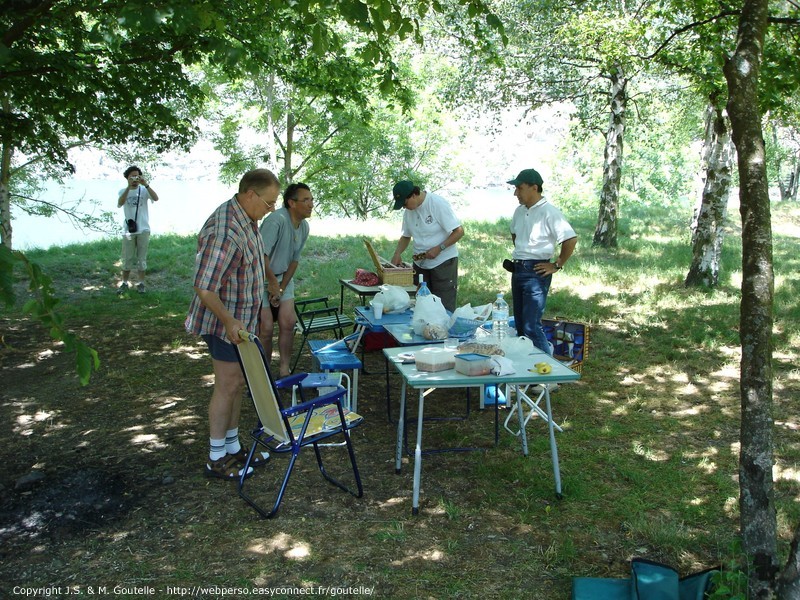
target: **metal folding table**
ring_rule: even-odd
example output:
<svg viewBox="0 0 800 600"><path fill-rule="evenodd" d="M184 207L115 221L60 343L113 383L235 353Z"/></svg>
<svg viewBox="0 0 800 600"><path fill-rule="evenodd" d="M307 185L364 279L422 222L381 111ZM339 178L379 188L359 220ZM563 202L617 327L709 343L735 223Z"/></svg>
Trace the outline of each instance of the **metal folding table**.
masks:
<svg viewBox="0 0 800 600"><path fill-rule="evenodd" d="M402 377L400 404L401 415L397 423L396 454L396 472L401 473L405 419L401 417L406 411L407 389L418 390L417 436L414 457L414 469L412 507L412 514L418 514L423 449L422 441L424 418L425 397L429 390L440 388L460 388L491 384L500 385L522 386L535 384L564 383L578 380L580 375L543 352L536 350L529 355L512 357L514 370L513 374L501 376L491 374L479 376L466 376L452 369L435 372L419 372L413 363L403 363L398 356L409 349L401 347L383 349L384 354ZM561 498L561 478L549 390L545 384L544 395L550 442L551 458L553 467L556 495ZM552 368L551 373L544 375L537 373L533 365L540 362L547 362ZM528 454L527 436L523 425L520 434L524 456ZM522 403L516 404L520 423L524 422Z"/></svg>

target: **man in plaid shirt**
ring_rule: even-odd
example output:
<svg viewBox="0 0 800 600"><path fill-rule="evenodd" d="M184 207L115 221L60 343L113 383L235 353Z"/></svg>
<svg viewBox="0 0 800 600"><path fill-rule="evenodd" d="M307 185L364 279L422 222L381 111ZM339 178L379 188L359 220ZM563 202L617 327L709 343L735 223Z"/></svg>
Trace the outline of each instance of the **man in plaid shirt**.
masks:
<svg viewBox="0 0 800 600"><path fill-rule="evenodd" d="M209 407L210 451L204 472L209 476L238 481L248 452L239 442L238 425L244 381L233 344L241 343L238 332L243 329L256 334L265 280L263 241L258 230L258 221L274 210L280 189L278 180L270 170L256 169L246 173L240 181L238 193L217 208L208 219L199 234L195 268L194 287L196 294L191 302L185 330L202 336L211 353L215 380ZM251 463L259 467L269 459L268 453L257 453Z"/></svg>

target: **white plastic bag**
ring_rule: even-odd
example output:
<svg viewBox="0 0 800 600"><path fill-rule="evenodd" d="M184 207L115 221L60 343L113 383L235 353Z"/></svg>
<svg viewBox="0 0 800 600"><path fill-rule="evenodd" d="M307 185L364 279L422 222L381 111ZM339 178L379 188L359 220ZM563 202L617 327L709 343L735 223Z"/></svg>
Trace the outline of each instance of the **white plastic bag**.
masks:
<svg viewBox="0 0 800 600"><path fill-rule="evenodd" d="M428 325L439 326L443 328L446 337L449 319L447 312L438 296L432 294L427 296L417 297L412 319L412 327L417 335L423 335L424 328Z"/></svg>
<svg viewBox="0 0 800 600"><path fill-rule="evenodd" d="M373 302L382 302L384 307L384 312L398 312L406 309L410 304L410 299L409 295L402 287L385 284L380 286L381 291L375 295Z"/></svg>
<svg viewBox="0 0 800 600"><path fill-rule="evenodd" d="M524 336L514 337L509 336L502 339L500 345L503 351L506 356L526 356L534 351L534 344L530 339Z"/></svg>

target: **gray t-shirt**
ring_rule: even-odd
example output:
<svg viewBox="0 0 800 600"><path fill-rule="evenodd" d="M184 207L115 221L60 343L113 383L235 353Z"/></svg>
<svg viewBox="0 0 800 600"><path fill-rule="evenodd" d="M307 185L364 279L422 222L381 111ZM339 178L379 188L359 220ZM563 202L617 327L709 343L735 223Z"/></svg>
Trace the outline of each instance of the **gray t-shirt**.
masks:
<svg viewBox="0 0 800 600"><path fill-rule="evenodd" d="M281 275L287 270L290 263L294 261L298 261L302 250L308 238L310 229L305 218L296 229L293 225L287 207L283 207L267 215L260 225L260 231L265 245L265 254L269 257L270 268L274 274Z"/></svg>

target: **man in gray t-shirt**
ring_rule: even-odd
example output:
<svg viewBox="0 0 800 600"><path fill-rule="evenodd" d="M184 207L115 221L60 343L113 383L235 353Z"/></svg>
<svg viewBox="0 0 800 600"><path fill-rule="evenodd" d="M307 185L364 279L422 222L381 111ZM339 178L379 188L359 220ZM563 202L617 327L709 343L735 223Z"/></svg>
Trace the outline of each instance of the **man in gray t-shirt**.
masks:
<svg viewBox="0 0 800 600"><path fill-rule="evenodd" d="M261 324L259 336L267 357L272 357L272 342L274 323L278 322L279 377L289 375L296 319L294 305L294 275L298 266L300 254L309 236L309 226L306 220L311 214L313 207L313 197L309 187L303 183L293 183L287 187L283 195L283 207L268 215L263 221L260 228L265 248L265 267L267 282L261 313Z"/></svg>

